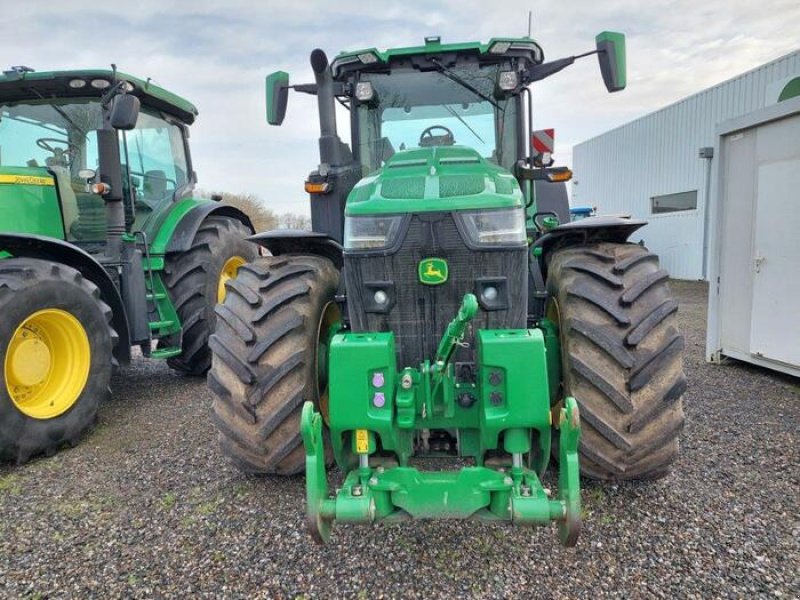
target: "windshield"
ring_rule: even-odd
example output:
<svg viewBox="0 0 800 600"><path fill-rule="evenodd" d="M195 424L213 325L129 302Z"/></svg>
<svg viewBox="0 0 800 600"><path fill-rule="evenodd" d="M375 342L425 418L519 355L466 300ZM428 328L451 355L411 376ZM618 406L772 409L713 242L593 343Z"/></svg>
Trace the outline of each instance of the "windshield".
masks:
<svg viewBox="0 0 800 600"><path fill-rule="evenodd" d="M96 144L91 142L94 138L94 131L102 126L102 111L98 102L63 102L45 101L0 105L0 167L58 167L66 169L76 177L77 171L84 168L97 169L97 157Z"/></svg>
<svg viewBox="0 0 800 600"><path fill-rule="evenodd" d="M102 110L98 101L62 101L49 99L13 104L0 104L0 168L46 168L54 175L60 201L66 236L70 241L101 241L105 235L105 209L103 199L87 191L87 181L79 176L80 169L98 169L97 137L96 130L102 126Z"/></svg>
<svg viewBox="0 0 800 600"><path fill-rule="evenodd" d="M394 152L420 147L456 144L473 148L485 158L508 168L513 164L516 158L516 98L496 99L495 93L500 65L482 66L473 64L448 68L446 73L439 71L422 72L412 69L395 70L389 73L362 73L358 81L371 83L375 97L368 103L358 103L359 138L356 142L362 164L367 173L379 168Z"/></svg>

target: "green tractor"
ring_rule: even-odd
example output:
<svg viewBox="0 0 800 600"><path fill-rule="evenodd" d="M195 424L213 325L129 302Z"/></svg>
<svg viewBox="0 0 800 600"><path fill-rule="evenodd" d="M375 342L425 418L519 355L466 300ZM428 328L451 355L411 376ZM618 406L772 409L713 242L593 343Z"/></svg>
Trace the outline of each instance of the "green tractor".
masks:
<svg viewBox="0 0 800 600"><path fill-rule="evenodd" d="M209 384L214 396L213 412L223 450L241 470L252 473L291 474L306 470L308 524L316 539L327 541L333 523L428 518L477 518L527 524L557 523L562 543L574 544L581 526L580 475L607 480L656 478L667 473L677 454L683 415L682 337L675 325L676 306L656 256L626 239L645 222L603 216L559 224L553 211L538 211L534 183L563 182L571 173L536 160L531 145L531 85L575 62L576 56L545 63L540 46L530 38L501 38L482 43L445 44L429 37L423 46L341 53L330 63L321 49L310 54L315 83L290 86L286 72L267 77L267 118L272 125L283 122L289 89L317 95L321 129L319 167L308 178L313 232L267 232L252 237L273 255L243 266L218 311ZM605 31L597 37L596 54L609 92L625 88L624 35ZM336 101L349 110L350 146L340 141L336 129ZM552 455L558 461L558 490L549 491L540 479ZM329 487L326 470L333 460L346 475L334 493ZM429 471L432 459L456 463Z"/></svg>
<svg viewBox="0 0 800 600"><path fill-rule="evenodd" d="M38 72L18 66L0 76L0 370L0 459L22 462L39 453L52 454L65 443L73 444L95 420L99 401L107 395L113 366L129 363L132 346L139 346L146 357L166 359L174 369L191 374L204 374L212 363L207 341L214 325L214 307L224 294L226 281L235 275L239 266L256 258L258 247L244 240L253 230L249 217L233 207L190 197L195 183L188 146L189 128L198 113L191 103L151 83L113 70Z"/></svg>

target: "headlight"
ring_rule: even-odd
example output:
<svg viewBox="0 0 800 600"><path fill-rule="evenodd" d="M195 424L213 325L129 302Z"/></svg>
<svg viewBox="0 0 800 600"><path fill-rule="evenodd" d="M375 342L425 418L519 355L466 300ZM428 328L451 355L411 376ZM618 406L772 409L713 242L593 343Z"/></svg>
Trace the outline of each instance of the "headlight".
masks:
<svg viewBox="0 0 800 600"><path fill-rule="evenodd" d="M374 90L372 84L368 80L363 82L357 82L355 90L355 95L358 100L364 102L368 101L373 99L374 94Z"/></svg>
<svg viewBox="0 0 800 600"><path fill-rule="evenodd" d="M471 243L478 245L514 245L526 243L525 214L522 208L487 211L457 213L462 232Z"/></svg>
<svg viewBox="0 0 800 600"><path fill-rule="evenodd" d="M344 239L345 250L362 250L379 249L391 247L397 236L404 218L401 214L400 216L354 216L345 218Z"/></svg>
<svg viewBox="0 0 800 600"><path fill-rule="evenodd" d="M499 75L499 81L498 81L500 89L506 91L514 90L518 84L518 79L516 71L501 71Z"/></svg>

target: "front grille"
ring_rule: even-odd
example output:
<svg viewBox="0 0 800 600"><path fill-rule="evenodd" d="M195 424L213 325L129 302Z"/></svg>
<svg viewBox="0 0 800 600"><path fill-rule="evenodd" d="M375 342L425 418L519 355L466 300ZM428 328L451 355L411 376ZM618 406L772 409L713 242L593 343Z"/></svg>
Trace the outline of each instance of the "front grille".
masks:
<svg viewBox="0 0 800 600"><path fill-rule="evenodd" d="M518 247L477 251L469 249L461 237L451 213L425 213L411 218L405 237L397 251L387 256L348 252L345 256L345 272L349 315L353 332L394 331L397 344L399 367L416 366L425 359L433 359L443 332L456 313L466 292L476 293L477 280L506 277L508 302L507 309L489 311L480 309L465 340L470 347L458 349L455 360L473 362L473 345L474 331L483 328L525 328L527 312L527 247ZM444 258L449 264L448 282L436 287L419 283L417 271L420 260L432 257ZM393 282L392 291L394 304L388 313L366 312L371 304L376 282Z"/></svg>

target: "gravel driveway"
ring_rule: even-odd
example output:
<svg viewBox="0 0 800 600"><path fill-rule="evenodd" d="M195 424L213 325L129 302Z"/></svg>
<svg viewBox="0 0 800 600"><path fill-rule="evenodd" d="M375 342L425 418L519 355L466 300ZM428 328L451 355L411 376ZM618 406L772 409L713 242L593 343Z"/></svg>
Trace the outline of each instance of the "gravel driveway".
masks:
<svg viewBox="0 0 800 600"><path fill-rule="evenodd" d="M706 295L705 284L676 282L672 286L681 302L680 320L687 339L686 371L691 385L685 397L687 421L680 458L672 475L652 484L599 485L584 481L585 527L576 549L562 549L552 528L526 529L466 522L417 522L390 526L335 528L332 544L321 549L312 542L304 526L304 486L302 478L247 478L228 465L219 453L207 414L210 401L204 381L176 376L163 364L141 359L113 383L115 397L101 408L99 425L75 448L21 467L0 466L0 597L271 597L281 598L512 597L568 598L625 597L800 597L800 525L798 521L800 392L799 380L744 365L710 366L703 362Z"/></svg>

